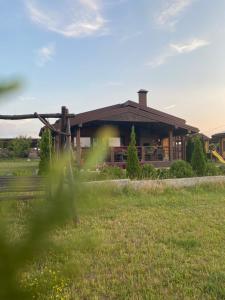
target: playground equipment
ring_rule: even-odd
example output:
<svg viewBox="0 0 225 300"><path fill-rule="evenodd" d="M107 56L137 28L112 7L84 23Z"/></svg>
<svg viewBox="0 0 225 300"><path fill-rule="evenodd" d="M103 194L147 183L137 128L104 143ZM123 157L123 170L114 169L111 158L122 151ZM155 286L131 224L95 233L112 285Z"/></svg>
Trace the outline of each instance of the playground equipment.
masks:
<svg viewBox="0 0 225 300"><path fill-rule="evenodd" d="M221 163L225 164L225 161L223 157L215 150L213 150L212 153L212 155L218 159Z"/></svg>

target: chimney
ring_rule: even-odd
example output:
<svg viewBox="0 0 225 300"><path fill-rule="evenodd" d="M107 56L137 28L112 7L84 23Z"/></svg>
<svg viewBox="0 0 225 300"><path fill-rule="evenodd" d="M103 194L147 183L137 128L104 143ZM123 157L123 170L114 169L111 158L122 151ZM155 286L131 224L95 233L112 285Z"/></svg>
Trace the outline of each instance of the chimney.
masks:
<svg viewBox="0 0 225 300"><path fill-rule="evenodd" d="M138 93L139 95L139 103L142 107L143 106L147 107L147 97L148 91L143 89L141 89L141 91L140 89Z"/></svg>

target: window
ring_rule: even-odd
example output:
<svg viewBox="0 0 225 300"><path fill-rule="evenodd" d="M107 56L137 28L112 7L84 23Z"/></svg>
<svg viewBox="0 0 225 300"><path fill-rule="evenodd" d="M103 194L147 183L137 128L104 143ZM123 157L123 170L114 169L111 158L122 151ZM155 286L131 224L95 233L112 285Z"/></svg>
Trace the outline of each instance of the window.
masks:
<svg viewBox="0 0 225 300"><path fill-rule="evenodd" d="M81 137L80 139L81 143L81 147L83 148L87 148L91 147L91 138L89 137ZM74 140L74 146L76 146L76 137Z"/></svg>
<svg viewBox="0 0 225 300"><path fill-rule="evenodd" d="M120 147L121 146L120 143L120 138L118 137L111 137L113 138L109 138L109 146L112 147Z"/></svg>

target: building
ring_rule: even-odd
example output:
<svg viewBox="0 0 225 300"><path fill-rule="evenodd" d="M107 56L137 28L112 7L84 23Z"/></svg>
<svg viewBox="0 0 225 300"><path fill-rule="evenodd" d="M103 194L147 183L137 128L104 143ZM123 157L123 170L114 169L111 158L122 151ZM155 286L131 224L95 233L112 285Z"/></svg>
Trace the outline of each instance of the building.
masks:
<svg viewBox="0 0 225 300"><path fill-rule="evenodd" d="M181 159L185 159L186 151L186 136L190 134L194 134L199 132L198 128L186 124L185 120L154 109L147 106L147 97L148 91L144 90L138 91L139 99L138 103L131 101L127 101L121 104L118 104L78 114L71 120L71 128L72 140L77 156L78 162L83 162L87 153L90 148L96 141L97 134L100 128L104 126L111 126L116 129L117 134L109 139L109 153L105 163L112 165L116 165L125 167L126 163L127 150L130 140L131 127L134 126L136 134L138 156L141 163L151 163L157 167L169 166L173 160Z"/></svg>

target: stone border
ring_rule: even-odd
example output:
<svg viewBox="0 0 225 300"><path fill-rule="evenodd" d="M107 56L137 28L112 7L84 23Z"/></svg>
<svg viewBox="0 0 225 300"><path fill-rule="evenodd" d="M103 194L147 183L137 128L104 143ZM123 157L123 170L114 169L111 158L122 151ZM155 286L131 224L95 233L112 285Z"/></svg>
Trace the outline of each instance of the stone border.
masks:
<svg viewBox="0 0 225 300"><path fill-rule="evenodd" d="M120 187L131 187L135 189L150 189L165 188L169 187L176 188L191 187L204 184L221 183L225 183L225 176L209 176L207 177L203 177L181 178L173 179L151 180L132 180L128 179L114 180L98 181L94 181L87 183L90 185L106 185Z"/></svg>

